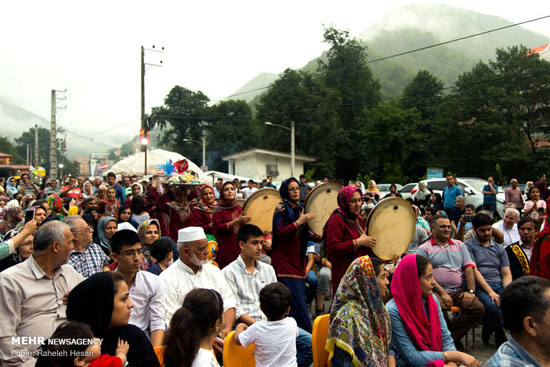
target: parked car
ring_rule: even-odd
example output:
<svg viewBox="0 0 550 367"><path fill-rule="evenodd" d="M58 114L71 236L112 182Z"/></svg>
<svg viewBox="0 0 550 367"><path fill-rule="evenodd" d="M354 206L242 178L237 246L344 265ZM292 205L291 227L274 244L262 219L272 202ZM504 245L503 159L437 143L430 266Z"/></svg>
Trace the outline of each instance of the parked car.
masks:
<svg viewBox="0 0 550 367"><path fill-rule="evenodd" d="M390 193L390 189L391 183L387 184L377 184L377 187L381 193L380 198L381 200L385 196ZM403 188L403 186L399 184L395 184L398 192Z"/></svg>
<svg viewBox="0 0 550 367"><path fill-rule="evenodd" d="M399 191L399 192L402 196L403 199L406 199L410 197L417 191L418 191L418 183L408 183L400 190Z"/></svg>
<svg viewBox="0 0 550 367"><path fill-rule="evenodd" d="M483 204L483 187L488 184L488 181L483 179L470 177L466 177L462 178L457 178L457 184L462 190L466 204L473 204L476 210L480 210ZM435 193L443 194L443 189L447 186L445 177L439 178L429 179L421 181L426 183L428 189ZM496 210L498 219L504 218L505 205L503 192L499 186L499 192L497 195L497 210Z"/></svg>

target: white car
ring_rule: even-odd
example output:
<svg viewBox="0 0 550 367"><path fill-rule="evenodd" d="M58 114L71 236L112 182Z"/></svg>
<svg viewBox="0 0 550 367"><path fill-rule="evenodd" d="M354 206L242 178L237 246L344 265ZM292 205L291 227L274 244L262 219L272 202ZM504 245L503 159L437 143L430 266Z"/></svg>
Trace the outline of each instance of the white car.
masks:
<svg viewBox="0 0 550 367"><path fill-rule="evenodd" d="M412 195L418 191L418 183L407 183L399 192L404 200L405 199L412 197Z"/></svg>
<svg viewBox="0 0 550 367"><path fill-rule="evenodd" d="M391 184L377 184L377 187L381 194L380 196L380 200L384 198L384 196L385 196L390 193L390 188ZM403 186L399 184L395 184L398 192L402 189Z"/></svg>
<svg viewBox="0 0 550 367"><path fill-rule="evenodd" d="M477 211L483 206L483 187L488 184L489 181L478 178L465 177L463 178L457 178L458 185L462 190L466 204L473 204ZM444 189L447 185L445 176L441 178L438 178L423 180L426 185L426 187L434 193L438 193L442 195ZM501 189L499 187L499 194L497 194L497 209L496 209L498 220L504 218L505 204Z"/></svg>

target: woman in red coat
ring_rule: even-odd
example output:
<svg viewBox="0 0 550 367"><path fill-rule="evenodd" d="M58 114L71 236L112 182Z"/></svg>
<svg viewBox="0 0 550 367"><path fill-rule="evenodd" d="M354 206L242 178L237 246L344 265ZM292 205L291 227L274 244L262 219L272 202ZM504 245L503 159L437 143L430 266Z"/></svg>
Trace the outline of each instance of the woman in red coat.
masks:
<svg viewBox="0 0 550 367"><path fill-rule="evenodd" d="M283 200L275 210L273 218L272 262L278 281L286 285L291 291L292 296L289 315L295 319L299 327L311 333L312 327L310 318L305 299L306 255L306 249L311 236L307 222L315 217L314 213L305 214L299 204L300 190L298 181L294 178L290 178L282 182L279 191Z"/></svg>
<svg viewBox="0 0 550 367"><path fill-rule="evenodd" d="M218 242L218 252L216 256L216 260L221 270L238 257L241 251L237 237L237 232L241 225L249 222L251 217L241 216L242 210L241 206L236 203L236 192L234 184L229 181L223 184L220 193L220 197L216 206L213 211L212 223L213 221L212 232Z"/></svg>
<svg viewBox="0 0 550 367"><path fill-rule="evenodd" d="M376 247L376 240L372 237L367 236L365 223L360 215L363 199L360 188L352 186L346 186L339 191L337 199L339 208L332 213L325 227L323 235L326 242L326 246L329 258L332 265L332 277L331 281L333 293L337 290L341 279L345 273L349 265L358 257L366 255L373 256L371 248Z"/></svg>
<svg viewBox="0 0 550 367"><path fill-rule="evenodd" d="M206 234L212 234L212 215L213 209L217 204L215 200L214 191L212 186L206 184L201 187L200 192L200 200L198 204L193 209L193 226L199 226L203 228Z"/></svg>
<svg viewBox="0 0 550 367"><path fill-rule="evenodd" d="M180 229L188 227L192 225L191 215L192 215L190 203L188 201L189 189L181 186L176 187L173 198L176 200L171 200L171 195L165 194L157 198L156 205L159 211L167 215L169 219L168 236L177 243L178 233Z"/></svg>

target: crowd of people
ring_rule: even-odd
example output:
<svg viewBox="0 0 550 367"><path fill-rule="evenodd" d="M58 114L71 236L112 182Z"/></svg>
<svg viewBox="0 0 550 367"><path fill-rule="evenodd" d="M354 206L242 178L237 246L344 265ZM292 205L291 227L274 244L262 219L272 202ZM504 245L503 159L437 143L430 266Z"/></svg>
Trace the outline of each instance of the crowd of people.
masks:
<svg viewBox="0 0 550 367"><path fill-rule="evenodd" d="M530 189L526 200L514 179L506 193L506 210L503 220L494 220L496 187L490 178L482 193L487 197L481 209L468 205L454 177L449 174L443 194L433 193L422 184L409 201L417 215L415 235L404 256L385 262L376 257L375 250L380 241L367 234L366 222L369 214L383 198L375 183L350 182L337 193L337 208L329 217L320 237L307 226L317 213L304 213L303 204L312 187L303 176L284 180L278 188L282 200L273 213L271 233L263 231L243 215L238 199L246 199L261 187L277 189L269 176L262 183L218 180L214 186L173 185L156 179L140 182L137 177L125 176L118 181L112 172L104 178L67 177L66 182L45 178L40 186L26 174L1 181L0 198L0 314L0 365L5 366L218 366L227 336L233 333L232 342L245 347L254 343L257 366L310 366L312 362L312 318L327 313L331 316L326 346L332 366L480 366L476 358L466 353L462 340L468 331L481 322L483 343L489 344L493 336L497 351L488 365L533 366L549 364L550 294L550 216L547 208L548 190L543 174ZM395 184L386 197L400 197Z"/></svg>

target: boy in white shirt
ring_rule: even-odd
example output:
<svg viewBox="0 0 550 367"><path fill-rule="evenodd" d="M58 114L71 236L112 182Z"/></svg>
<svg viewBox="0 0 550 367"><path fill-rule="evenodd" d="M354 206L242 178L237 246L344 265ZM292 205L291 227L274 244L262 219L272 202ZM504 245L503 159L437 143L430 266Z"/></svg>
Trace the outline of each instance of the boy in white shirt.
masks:
<svg viewBox="0 0 550 367"><path fill-rule="evenodd" d="M255 344L255 359L257 367L266 367L270 366L285 367L297 367L296 350L296 338L298 334L297 322L292 317L285 317L288 313L290 309L291 294L288 288L283 284L279 282L275 282L267 285L260 292L260 308L267 317L267 321L260 321L253 324L249 327L245 324L241 323L236 327L234 339L237 345L241 345L245 347L251 344Z"/></svg>

